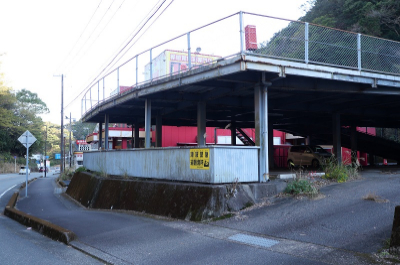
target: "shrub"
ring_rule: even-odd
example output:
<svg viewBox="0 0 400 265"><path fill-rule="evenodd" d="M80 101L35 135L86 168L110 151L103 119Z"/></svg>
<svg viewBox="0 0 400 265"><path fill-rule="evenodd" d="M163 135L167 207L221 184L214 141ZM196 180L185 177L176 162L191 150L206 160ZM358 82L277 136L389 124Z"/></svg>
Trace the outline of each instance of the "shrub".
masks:
<svg viewBox="0 0 400 265"><path fill-rule="evenodd" d="M307 195L314 195L318 193L318 191L308 180L302 179L297 179L287 184L285 191L285 193L293 194L298 195L302 194Z"/></svg>
<svg viewBox="0 0 400 265"><path fill-rule="evenodd" d="M77 168L75 171L75 173L84 172L88 170L86 168L82 166L82 167Z"/></svg>
<svg viewBox="0 0 400 265"><path fill-rule="evenodd" d="M67 169L65 169L63 173L62 173L58 179L58 181L68 180L72 180L71 179L73 176L74 175L74 171Z"/></svg>
<svg viewBox="0 0 400 265"><path fill-rule="evenodd" d="M325 174L324 178L337 181L339 183L345 182L350 179L355 179L359 177L359 172L360 166L358 162L344 161L342 163L338 163L336 157L332 156L332 157L326 160L323 167ZM357 161L353 154L352 153L352 158L349 158L353 161Z"/></svg>

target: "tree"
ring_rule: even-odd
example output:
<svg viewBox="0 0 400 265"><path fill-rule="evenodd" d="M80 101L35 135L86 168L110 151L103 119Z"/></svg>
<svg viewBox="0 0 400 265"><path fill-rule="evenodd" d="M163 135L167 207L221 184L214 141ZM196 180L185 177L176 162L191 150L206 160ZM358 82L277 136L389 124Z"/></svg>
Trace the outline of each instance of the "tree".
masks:
<svg viewBox="0 0 400 265"><path fill-rule="evenodd" d="M361 0L313 0L308 2L310 7L306 15L299 20L320 25L364 34L393 40L400 41L400 1L396 0L371 0L367 1Z"/></svg>
<svg viewBox="0 0 400 265"><path fill-rule="evenodd" d="M0 138L0 152L7 151L11 149L13 145L13 141L12 136L14 129L15 117L12 109L14 108L16 99L12 93L10 93L10 89L3 85L0 79Z"/></svg>
<svg viewBox="0 0 400 265"><path fill-rule="evenodd" d="M46 105L36 94L28 90L24 89L16 93L9 87L5 84L4 75L0 73L0 153L5 153L22 156L25 154L26 150L24 146L20 144L17 140L22 133L28 130L34 135L37 140L30 148L30 153L40 152L43 150L44 142L44 135L42 132L43 122L39 115L49 111Z"/></svg>
<svg viewBox="0 0 400 265"><path fill-rule="evenodd" d="M24 131L28 130L34 135L37 140L30 148L31 153L40 152L40 154L43 150L44 144L44 136L42 130L44 124L39 114L47 113L49 111L45 103L39 98L38 98L37 94L25 89L23 89L16 93L16 100L15 109L13 110L16 117L14 124L17 128L15 137L18 138ZM15 145L15 149L21 156L25 151L24 147L20 145Z"/></svg>

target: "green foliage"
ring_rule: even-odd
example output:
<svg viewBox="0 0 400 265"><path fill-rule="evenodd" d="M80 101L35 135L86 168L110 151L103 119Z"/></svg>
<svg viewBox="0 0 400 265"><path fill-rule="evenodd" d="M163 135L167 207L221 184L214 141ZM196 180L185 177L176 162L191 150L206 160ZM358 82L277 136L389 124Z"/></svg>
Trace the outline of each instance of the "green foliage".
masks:
<svg viewBox="0 0 400 265"><path fill-rule="evenodd" d="M74 174L74 171L73 171L69 169L65 169L63 173L62 173L58 179L58 181L65 180L71 180Z"/></svg>
<svg viewBox="0 0 400 265"><path fill-rule="evenodd" d="M285 189L285 193L287 193L297 195L303 195L301 194L308 195L315 195L319 192L318 191L308 180L304 179L297 179L289 183Z"/></svg>
<svg viewBox="0 0 400 265"><path fill-rule="evenodd" d="M86 168L82 166L82 167L77 168L75 171L75 173L84 172L88 170Z"/></svg>
<svg viewBox="0 0 400 265"><path fill-rule="evenodd" d="M30 148L30 153L36 153L43 150L43 142L44 137L42 133L43 122L39 115L47 112L48 110L45 103L38 98L37 94L33 93L28 90L24 89L16 93L11 88L7 86L4 80L4 75L0 73L0 152L4 153L14 154L20 157L26 154L26 148L20 144L17 140L22 133L28 130L34 135L37 140Z"/></svg>
<svg viewBox="0 0 400 265"><path fill-rule="evenodd" d="M82 121L80 120L78 121L72 122L72 124L71 126L73 131L74 137L77 140L82 140L86 139L86 136L94 131L95 128L97 124L95 123L82 123Z"/></svg>
<svg viewBox="0 0 400 265"><path fill-rule="evenodd" d="M339 183L342 183L347 181L350 179L355 179L359 177L359 169L360 167L358 163L349 161L343 161L342 163L338 163L337 159L333 156L331 158L326 160L324 165L323 167L325 174L324 178L336 181ZM352 155L351 161L356 161L356 156Z"/></svg>
<svg viewBox="0 0 400 265"><path fill-rule="evenodd" d="M365 34L399 41L400 39L400 1L396 0L371 0L367 1L361 0L313 0L309 2L310 7L305 16L300 20L321 25Z"/></svg>

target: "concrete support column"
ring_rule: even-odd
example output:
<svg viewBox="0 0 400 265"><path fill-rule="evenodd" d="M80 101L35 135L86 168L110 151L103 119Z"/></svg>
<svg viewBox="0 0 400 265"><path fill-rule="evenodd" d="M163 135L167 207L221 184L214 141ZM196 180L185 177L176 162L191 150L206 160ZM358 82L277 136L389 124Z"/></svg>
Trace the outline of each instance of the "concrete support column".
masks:
<svg viewBox="0 0 400 265"><path fill-rule="evenodd" d="M352 125L350 128L351 132L351 157L352 163L356 163L357 161L357 140L358 142L357 135L357 131L356 126Z"/></svg>
<svg viewBox="0 0 400 265"><path fill-rule="evenodd" d="M151 101L150 99L146 99L145 104L145 148L150 148L151 146L151 107Z"/></svg>
<svg viewBox="0 0 400 265"><path fill-rule="evenodd" d="M105 145L104 149L106 150L110 149L108 148L109 146L108 140L109 138L109 115L107 114L105 114Z"/></svg>
<svg viewBox="0 0 400 265"><path fill-rule="evenodd" d="M274 169L274 155L273 138L273 126L272 122L269 121L268 126L268 155L269 165L269 169Z"/></svg>
<svg viewBox="0 0 400 265"><path fill-rule="evenodd" d="M131 142L132 144L131 143L131 148L134 148L134 144L135 140L134 133L135 123L134 121L131 125L131 134L132 132Z"/></svg>
<svg viewBox="0 0 400 265"><path fill-rule="evenodd" d="M341 143L341 133L340 114L338 113L334 113L332 114L332 118L333 146L333 152L339 164L343 163L342 162Z"/></svg>
<svg viewBox="0 0 400 265"><path fill-rule="evenodd" d="M231 125L230 130L231 128L231 145L235 146L237 145L236 138L236 119L234 115L234 113L232 113L231 118Z"/></svg>
<svg viewBox="0 0 400 265"><path fill-rule="evenodd" d="M139 126L137 122L136 122L134 126L135 126L134 129L134 148L139 148L140 146L140 141L139 130Z"/></svg>
<svg viewBox="0 0 400 265"><path fill-rule="evenodd" d="M161 114L157 114L156 119L156 147L162 147L162 116Z"/></svg>
<svg viewBox="0 0 400 265"><path fill-rule="evenodd" d="M99 137L99 143L98 147L100 147L97 149L101 150L103 149L103 145L102 130L102 124L104 123L100 122L99 125L99 135L98 133Z"/></svg>
<svg viewBox="0 0 400 265"><path fill-rule="evenodd" d="M269 181L269 166L268 143L268 117L267 94L267 86L263 85L262 87L259 85L255 85L255 116L256 146L260 146L259 157L259 182Z"/></svg>
<svg viewBox="0 0 400 265"><path fill-rule="evenodd" d="M369 155L368 153L368 160L370 161L368 161L370 166L375 166L375 159L374 155L370 153Z"/></svg>
<svg viewBox="0 0 400 265"><path fill-rule="evenodd" d="M205 146L206 144L206 103L202 101L197 103L197 142L199 146Z"/></svg>

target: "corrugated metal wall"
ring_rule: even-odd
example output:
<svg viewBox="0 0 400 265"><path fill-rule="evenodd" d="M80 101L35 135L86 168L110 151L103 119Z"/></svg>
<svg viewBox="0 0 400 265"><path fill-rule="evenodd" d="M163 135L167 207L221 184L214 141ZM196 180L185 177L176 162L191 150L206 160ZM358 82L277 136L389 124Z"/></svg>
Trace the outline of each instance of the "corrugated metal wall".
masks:
<svg viewBox="0 0 400 265"><path fill-rule="evenodd" d="M206 148L210 150L210 169L190 169L190 150L198 148L182 147L141 149L86 152L84 154L84 165L87 169L112 175L127 176L143 178L150 178L203 183L231 183L237 180L240 182L258 182L258 147L211 146Z"/></svg>

